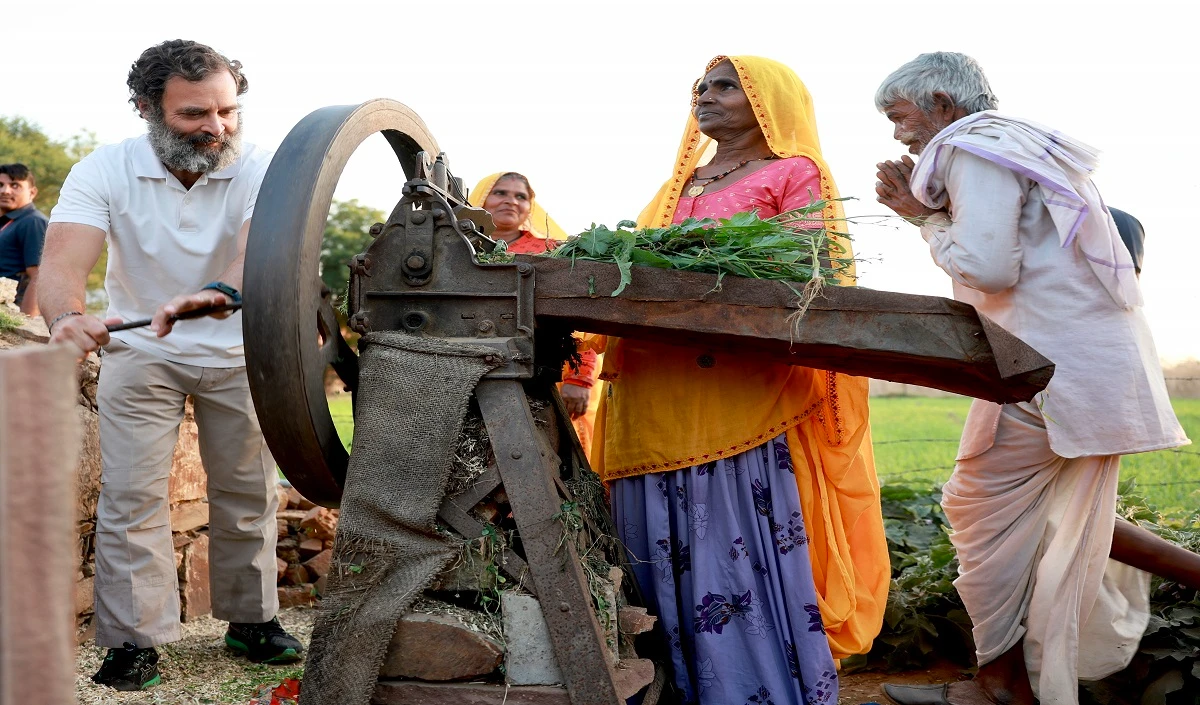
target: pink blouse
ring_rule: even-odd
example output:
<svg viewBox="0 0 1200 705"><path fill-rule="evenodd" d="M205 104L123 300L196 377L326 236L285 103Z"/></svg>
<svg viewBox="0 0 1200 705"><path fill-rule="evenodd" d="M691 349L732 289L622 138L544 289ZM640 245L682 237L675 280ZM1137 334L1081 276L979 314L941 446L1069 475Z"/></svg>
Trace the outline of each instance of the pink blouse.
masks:
<svg viewBox="0 0 1200 705"><path fill-rule="evenodd" d="M693 197L681 194L672 222L678 223L687 218L728 218L737 213L757 210L759 217L765 219L787 211L803 207L820 198L821 190L819 170L813 161L806 157L793 157L773 161L767 166L744 177L722 189Z"/></svg>

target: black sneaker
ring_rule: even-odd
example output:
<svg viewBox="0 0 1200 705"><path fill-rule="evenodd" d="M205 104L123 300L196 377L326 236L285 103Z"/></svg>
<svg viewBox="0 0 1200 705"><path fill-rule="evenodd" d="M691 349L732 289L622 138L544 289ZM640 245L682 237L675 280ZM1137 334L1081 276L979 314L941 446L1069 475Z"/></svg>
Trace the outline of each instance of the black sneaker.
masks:
<svg viewBox="0 0 1200 705"><path fill-rule="evenodd" d="M238 623L230 623L225 636L225 643L234 650L247 655L250 660L255 662L277 664L299 661L304 650L302 644L282 628L276 617L267 622L254 624Z"/></svg>
<svg viewBox="0 0 1200 705"><path fill-rule="evenodd" d="M155 648L137 648L133 642L124 642L124 648L110 648L98 672L92 676L93 682L122 691L136 691L148 688L160 683L161 677L157 667L159 656Z"/></svg>

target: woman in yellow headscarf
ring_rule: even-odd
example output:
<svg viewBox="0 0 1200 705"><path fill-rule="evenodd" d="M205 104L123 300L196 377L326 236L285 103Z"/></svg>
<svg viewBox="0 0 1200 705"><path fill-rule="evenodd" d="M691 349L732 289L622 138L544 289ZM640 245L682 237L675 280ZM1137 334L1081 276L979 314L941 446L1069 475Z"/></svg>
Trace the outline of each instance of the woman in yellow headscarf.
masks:
<svg viewBox="0 0 1200 705"><path fill-rule="evenodd" d="M517 172L500 172L483 178L468 195L470 204L484 209L492 216L495 230L490 237L506 243L508 251L521 254L535 254L550 251L568 236L536 201L534 190L525 176ZM563 381L558 387L585 453L590 455L594 423L599 403L601 385L596 382L596 369L600 360L595 351L583 349L578 370L564 365Z"/></svg>
<svg viewBox="0 0 1200 705"><path fill-rule="evenodd" d="M637 579L673 646L674 681L686 703L773 703L837 703L836 659L867 651L881 626L890 574L868 425L867 380L719 351L609 338L602 378L608 382L598 418L592 463L609 484L617 529L631 554ZM824 199L823 224L849 250L839 232L844 218L830 171L821 156L811 99L801 80L788 67L763 58L718 56L693 88L693 107L671 177L639 217L640 227L659 227L691 217L726 217L755 209L764 218Z"/></svg>

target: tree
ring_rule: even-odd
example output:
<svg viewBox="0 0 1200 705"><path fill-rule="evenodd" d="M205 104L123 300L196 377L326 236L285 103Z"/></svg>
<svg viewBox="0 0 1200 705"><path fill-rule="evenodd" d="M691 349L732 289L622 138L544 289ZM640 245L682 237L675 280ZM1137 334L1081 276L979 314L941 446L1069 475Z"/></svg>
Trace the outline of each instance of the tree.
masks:
<svg viewBox="0 0 1200 705"><path fill-rule="evenodd" d="M371 225L385 220L385 214L381 211L359 203L356 198L346 201L335 200L331 206L324 233L320 261L320 274L323 282L334 294L335 308L344 310L349 278L348 265L354 256L365 251L373 239L369 232Z"/></svg>
<svg viewBox="0 0 1200 705"><path fill-rule="evenodd" d="M61 187L73 165L92 151L99 145L94 132L84 131L64 141L53 140L41 130L39 126L21 117L0 117L0 163L23 163L33 171L38 189L35 206L48 216L58 201ZM88 289L102 288L106 265L107 255L106 247L100 259L88 277Z"/></svg>
<svg viewBox="0 0 1200 705"><path fill-rule="evenodd" d="M84 131L64 141L54 140L44 133L39 126L21 117L0 117L0 163L22 162L34 172L39 192L34 204L43 212L49 214L58 200L61 186L73 165L93 150L98 144L94 134Z"/></svg>

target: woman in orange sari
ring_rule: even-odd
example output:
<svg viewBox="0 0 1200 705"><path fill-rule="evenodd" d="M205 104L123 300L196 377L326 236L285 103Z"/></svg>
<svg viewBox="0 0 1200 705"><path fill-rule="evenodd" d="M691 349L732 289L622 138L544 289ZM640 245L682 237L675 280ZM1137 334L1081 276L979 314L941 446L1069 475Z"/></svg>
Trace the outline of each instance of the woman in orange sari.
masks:
<svg viewBox="0 0 1200 705"><path fill-rule="evenodd" d="M867 380L719 351L608 338L602 379L608 381L598 417L592 463L610 487L615 523L632 558L636 579L672 645L675 685L687 703L837 703L836 659L867 651L881 626L890 574L867 418ZM670 179L639 217L639 227L659 227L691 217L725 218L754 209L763 219L825 199L824 226L849 250L839 233L843 217L833 179L821 156L809 93L796 75L780 63L756 57L716 57L693 88L693 107Z"/></svg>
<svg viewBox="0 0 1200 705"><path fill-rule="evenodd" d="M498 241L504 241L509 252L524 254L546 253L566 239L567 235L535 200L535 192L524 175L516 172L501 172L484 177L470 193L468 199L472 205L483 208L492 216L495 229L491 237ZM599 402L599 385L596 381L596 370L599 360L595 351L583 349L578 370L564 365L562 382L559 386L560 394L570 415L585 454L590 455L595 417Z"/></svg>

